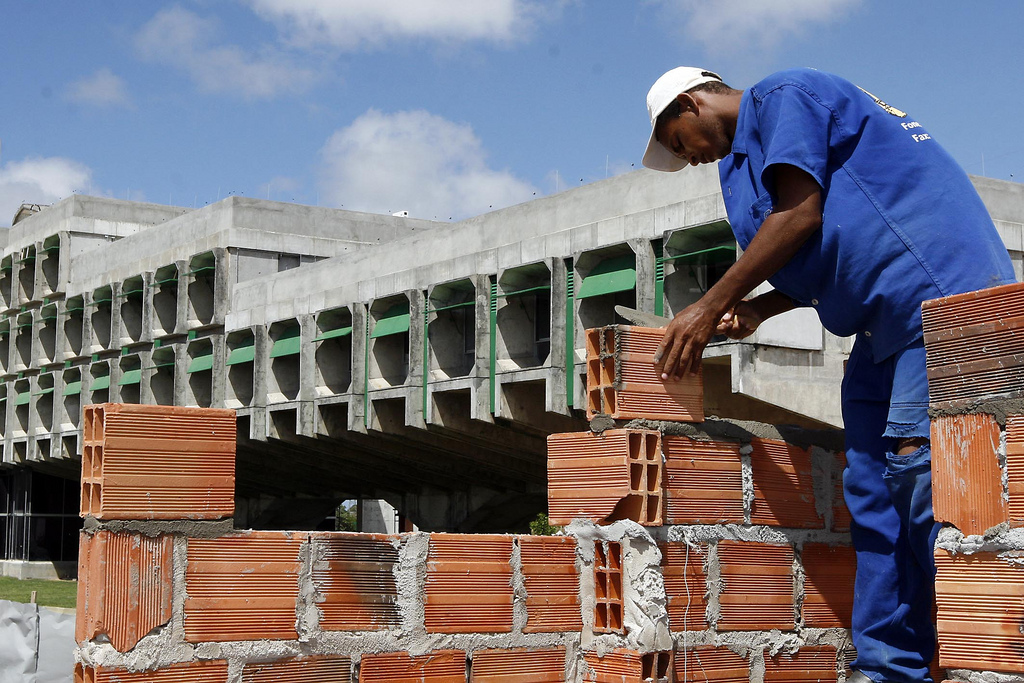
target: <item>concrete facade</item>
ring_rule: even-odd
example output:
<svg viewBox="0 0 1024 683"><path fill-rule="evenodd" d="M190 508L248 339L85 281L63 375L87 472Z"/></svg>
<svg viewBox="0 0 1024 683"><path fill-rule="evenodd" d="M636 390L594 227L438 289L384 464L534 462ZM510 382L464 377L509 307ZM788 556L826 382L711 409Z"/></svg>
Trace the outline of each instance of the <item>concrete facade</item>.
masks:
<svg viewBox="0 0 1024 683"><path fill-rule="evenodd" d="M399 524L431 531L517 531L545 507L545 436L584 429L584 329L615 323L616 303L670 316L698 298L737 257L713 166L674 175L642 170L456 223L442 223L232 197L199 211L77 196L22 219L11 230L0 263L0 391L4 468L78 478L83 404L111 401L234 408L239 417L238 520L242 526L312 528L346 498L385 499L400 512ZM714 416L840 428L839 385L851 341L827 334L810 310L796 310L768 323L748 340L714 342L705 353L706 411ZM1021 276L1024 247L1024 192L1018 184L974 178Z"/></svg>

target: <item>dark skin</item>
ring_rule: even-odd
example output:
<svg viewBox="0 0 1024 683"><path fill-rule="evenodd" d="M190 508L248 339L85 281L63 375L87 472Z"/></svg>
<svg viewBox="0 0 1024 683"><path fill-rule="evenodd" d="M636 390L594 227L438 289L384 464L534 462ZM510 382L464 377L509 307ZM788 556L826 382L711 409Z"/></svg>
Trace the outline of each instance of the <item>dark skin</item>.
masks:
<svg viewBox="0 0 1024 683"><path fill-rule="evenodd" d="M811 175L794 166L780 165L772 170L777 198L772 210L740 258L702 298L676 315L669 324L655 357L663 380L680 379L687 373L696 374L700 368L703 350L714 334L723 334L738 340L751 335L764 320L792 309L795 305L788 297L773 291L748 300L742 298L782 268L822 225L822 205L821 188ZM714 93L699 92L679 94L680 116L658 123L657 138L670 152L694 165L717 161L730 154L738 117L742 92ZM902 455L910 453L929 441L924 438L898 439L897 452Z"/></svg>

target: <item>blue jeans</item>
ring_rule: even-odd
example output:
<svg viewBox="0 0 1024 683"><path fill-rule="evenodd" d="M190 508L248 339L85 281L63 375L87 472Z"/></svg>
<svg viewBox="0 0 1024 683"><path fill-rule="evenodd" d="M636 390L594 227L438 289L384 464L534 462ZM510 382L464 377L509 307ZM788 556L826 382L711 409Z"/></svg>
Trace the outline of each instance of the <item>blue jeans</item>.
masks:
<svg viewBox="0 0 1024 683"><path fill-rule="evenodd" d="M845 499L852 516L851 534L857 557L853 618L853 639L858 655L852 666L876 681L906 683L929 680L929 666L936 650L932 614L935 571L933 548L939 525L934 522L931 497L931 451L928 443L906 456L895 455L898 438L930 437L925 352L921 339L879 363L874 363L867 345L859 338L848 361L842 389L842 401L848 464L844 474Z"/></svg>

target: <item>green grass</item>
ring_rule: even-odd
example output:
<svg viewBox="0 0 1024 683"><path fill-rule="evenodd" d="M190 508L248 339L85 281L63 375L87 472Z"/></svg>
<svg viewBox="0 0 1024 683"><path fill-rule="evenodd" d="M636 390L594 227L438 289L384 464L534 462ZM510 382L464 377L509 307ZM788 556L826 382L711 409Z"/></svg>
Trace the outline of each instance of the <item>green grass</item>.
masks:
<svg viewBox="0 0 1024 683"><path fill-rule="evenodd" d="M36 603L43 606L67 608L75 608L77 596L77 581L66 581L33 579L21 580L9 577L0 577L0 600L6 600L24 603L30 603L31 591L37 591Z"/></svg>

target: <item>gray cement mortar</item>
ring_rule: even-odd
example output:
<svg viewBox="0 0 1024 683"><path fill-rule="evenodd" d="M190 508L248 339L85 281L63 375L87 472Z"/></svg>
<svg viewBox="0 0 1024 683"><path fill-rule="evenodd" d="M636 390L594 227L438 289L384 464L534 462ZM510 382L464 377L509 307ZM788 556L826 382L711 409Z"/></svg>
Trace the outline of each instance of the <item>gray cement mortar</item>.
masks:
<svg viewBox="0 0 1024 683"><path fill-rule="evenodd" d="M928 413L932 419L945 416L964 414L975 414L979 413L992 415L1001 427L1005 427L1007 416L1011 415L1024 414L1024 398L1016 397L986 398L967 401L958 401L929 408Z"/></svg>
<svg viewBox="0 0 1024 683"><path fill-rule="evenodd" d="M234 532L233 519L229 518L220 520L174 520L170 521L156 520L121 520L101 521L91 517L86 517L83 522L83 531L91 534L103 530L119 533L137 533L151 537L155 537L164 534L176 534L194 538L216 538Z"/></svg>
<svg viewBox="0 0 1024 683"><path fill-rule="evenodd" d="M844 449L844 433L840 430L814 430L791 425L773 425L757 422L709 417L705 421L696 423L673 422L638 419L625 423L627 428L658 430L667 435L685 436L698 440L722 440L748 444L754 438L781 440L805 449L815 446L836 452Z"/></svg>

